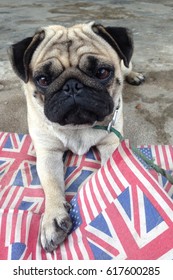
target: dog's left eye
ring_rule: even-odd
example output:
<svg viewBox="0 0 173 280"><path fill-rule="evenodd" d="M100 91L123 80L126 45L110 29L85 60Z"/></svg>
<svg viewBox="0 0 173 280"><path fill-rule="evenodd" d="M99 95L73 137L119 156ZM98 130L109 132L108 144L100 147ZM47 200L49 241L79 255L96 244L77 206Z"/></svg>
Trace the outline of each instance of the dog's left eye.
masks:
<svg viewBox="0 0 173 280"><path fill-rule="evenodd" d="M40 76L36 79L38 84L38 85L42 87L47 87L50 83L50 79L49 79L45 76Z"/></svg>
<svg viewBox="0 0 173 280"><path fill-rule="evenodd" d="M110 76L111 72L111 70L107 68L102 68L104 67L100 68L99 68L96 73L96 77L101 80L105 80L106 79Z"/></svg>

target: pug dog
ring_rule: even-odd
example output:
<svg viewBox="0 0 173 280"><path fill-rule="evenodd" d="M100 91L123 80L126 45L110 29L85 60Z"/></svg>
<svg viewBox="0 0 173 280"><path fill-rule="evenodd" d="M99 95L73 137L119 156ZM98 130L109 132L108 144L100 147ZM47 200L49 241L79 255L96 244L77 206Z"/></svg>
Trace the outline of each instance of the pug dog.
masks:
<svg viewBox="0 0 173 280"><path fill-rule="evenodd" d="M120 143L116 135L105 130L93 129L95 125L109 126L116 112L116 120L113 125L119 132L123 134L123 111L122 93L124 74L127 81L133 84L140 84L144 79L143 75L132 71L131 60L133 49L133 42L131 33L128 29L120 27L104 27L103 25L92 22L85 24L79 24L68 28L57 25L40 28L34 35L10 46L8 52L12 66L15 72L22 81L27 102L28 122L29 132L35 148L37 160L37 170L45 195L45 211L41 226L41 244L46 251L51 252L56 249L58 245L62 243L72 228L72 223L68 213L70 205L66 202L64 192L64 178L63 155L66 150L71 150L74 154L84 155L92 146L96 146L100 153L103 165Z"/></svg>

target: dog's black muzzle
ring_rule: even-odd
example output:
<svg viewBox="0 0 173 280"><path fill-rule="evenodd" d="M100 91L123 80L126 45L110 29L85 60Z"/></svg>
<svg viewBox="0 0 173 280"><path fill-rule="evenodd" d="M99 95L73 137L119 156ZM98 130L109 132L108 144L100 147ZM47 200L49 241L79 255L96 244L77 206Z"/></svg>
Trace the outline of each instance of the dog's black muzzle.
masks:
<svg viewBox="0 0 173 280"><path fill-rule="evenodd" d="M51 122L55 122L61 125L72 124L76 125L83 124L92 124L96 121L103 121L105 117L112 113L114 105L113 100L108 91L106 87L99 82L87 76L76 69L69 69L67 72L67 70L54 81L47 89L44 95L45 97L44 112L46 116Z"/></svg>

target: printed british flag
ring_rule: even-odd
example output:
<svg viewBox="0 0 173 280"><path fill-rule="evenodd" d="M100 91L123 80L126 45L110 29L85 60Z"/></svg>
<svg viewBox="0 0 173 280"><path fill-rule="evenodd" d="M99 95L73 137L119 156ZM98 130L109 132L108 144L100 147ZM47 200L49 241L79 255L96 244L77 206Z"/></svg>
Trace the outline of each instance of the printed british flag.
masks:
<svg viewBox="0 0 173 280"><path fill-rule="evenodd" d="M69 152L64 155L66 194L67 199L71 204L70 216L73 222L73 229L63 244L51 254L44 251L40 244L40 226L44 211L44 194L36 170L36 159L33 145L29 136L12 133L0 133L0 259L9 260L16 259L30 260L28 259L40 260L48 259L65 260L90 259L88 260L129 259L173 259L173 187L166 179L152 170L133 154L127 141L123 141L115 151L105 165L101 167L99 153L94 147L85 156L77 156ZM149 158L154 158L156 163L171 173L173 169L173 146L157 146L143 146L138 148Z"/></svg>

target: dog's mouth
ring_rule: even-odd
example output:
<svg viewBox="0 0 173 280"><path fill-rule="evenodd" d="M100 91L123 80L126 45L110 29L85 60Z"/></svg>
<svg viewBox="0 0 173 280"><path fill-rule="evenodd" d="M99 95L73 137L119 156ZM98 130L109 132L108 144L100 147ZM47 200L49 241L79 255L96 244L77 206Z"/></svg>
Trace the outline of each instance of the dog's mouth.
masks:
<svg viewBox="0 0 173 280"><path fill-rule="evenodd" d="M104 118L104 116L100 116L93 112L82 109L80 106L76 105L73 109L69 110L64 116L60 122L59 120L59 124L61 125L72 124L78 125L87 124L92 124L96 121L102 121Z"/></svg>
<svg viewBox="0 0 173 280"><path fill-rule="evenodd" d="M62 88L61 90L45 96L44 112L47 118L52 122L58 123L63 126L69 124L75 125L92 124L97 121L103 121L105 117L112 113L114 105L112 98L106 90L98 91L92 89L88 87L84 87L76 94L67 94Z"/></svg>

